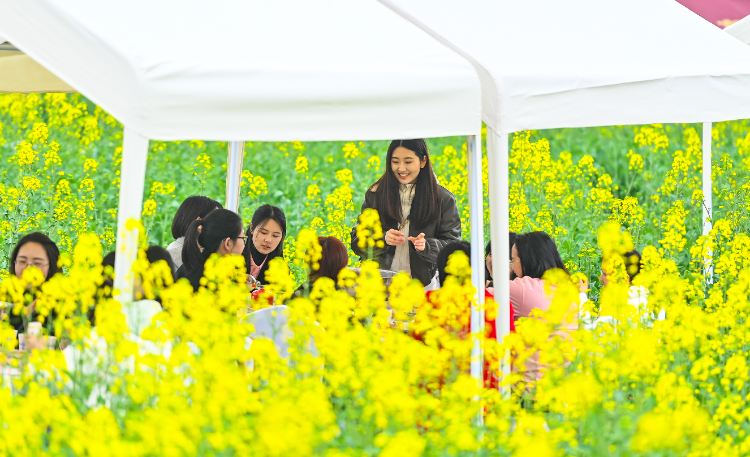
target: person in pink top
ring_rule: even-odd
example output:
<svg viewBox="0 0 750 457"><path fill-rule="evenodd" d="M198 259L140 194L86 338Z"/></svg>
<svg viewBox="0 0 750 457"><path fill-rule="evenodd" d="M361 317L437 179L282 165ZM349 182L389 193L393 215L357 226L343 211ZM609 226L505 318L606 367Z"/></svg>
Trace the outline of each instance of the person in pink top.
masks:
<svg viewBox="0 0 750 457"><path fill-rule="evenodd" d="M517 277L509 282L510 300L514 315L514 321L517 325L520 318L530 317L532 310L537 309L544 311L548 311L553 298L552 294L548 295L545 290L545 282L542 278L547 270L560 269L569 274L560 256L555 243L546 233L540 231L518 235L511 250L510 268ZM526 369L523 376L525 383L540 380L545 366L539 362L539 353L526 360ZM578 328L577 319L567 325L554 334L563 334Z"/></svg>

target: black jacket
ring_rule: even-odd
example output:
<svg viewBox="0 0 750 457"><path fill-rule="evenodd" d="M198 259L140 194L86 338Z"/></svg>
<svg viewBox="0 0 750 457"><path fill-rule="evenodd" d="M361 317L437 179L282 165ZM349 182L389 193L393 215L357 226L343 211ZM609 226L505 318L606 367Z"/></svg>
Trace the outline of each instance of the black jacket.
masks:
<svg viewBox="0 0 750 457"><path fill-rule="evenodd" d="M274 251L266 256L259 253L250 247L252 240L248 240L248 243L242 255L244 256L246 263L247 273L250 274L251 260L252 252L256 252L256 258L259 258L257 265L264 261L266 261L261 268L257 278L255 278L261 285L266 284L265 275L269 267L270 261L277 257L283 257L283 255L278 254Z"/></svg>
<svg viewBox="0 0 750 457"><path fill-rule="evenodd" d="M184 263L176 272L177 279L181 279L184 278L188 279L194 290L194 293L198 291L200 287L200 280L204 274L204 265L189 273L185 269Z"/></svg>
<svg viewBox="0 0 750 457"><path fill-rule="evenodd" d="M420 280L424 285L428 285L432 280L437 269L437 256L441 249L449 243L460 240L461 234L461 222L455 198L449 191L442 186L438 186L440 209L439 217L421 228L409 223L409 236L415 237L424 232L426 242L424 251L417 251L412 243L407 240L409 244L411 273L413 278ZM380 269L390 270L394 258L396 247L387 245L383 249L373 248L374 260L378 261ZM356 225L351 232L351 248L362 260L366 260L367 250L361 250L357 244ZM374 201L378 193L368 190L362 208L362 213L366 208L375 208ZM390 229L398 229L397 223L387 225L381 216L383 235Z"/></svg>

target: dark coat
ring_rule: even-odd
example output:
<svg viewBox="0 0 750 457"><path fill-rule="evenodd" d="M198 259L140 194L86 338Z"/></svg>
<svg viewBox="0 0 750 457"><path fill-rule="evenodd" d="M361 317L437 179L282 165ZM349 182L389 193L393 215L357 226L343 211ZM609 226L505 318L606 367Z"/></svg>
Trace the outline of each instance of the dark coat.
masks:
<svg viewBox="0 0 750 457"><path fill-rule="evenodd" d="M416 237L421 233L425 233L425 251L417 251L409 240L410 262L412 277L421 281L424 285L428 285L432 280L437 269L437 256L441 249L449 243L460 240L461 234L461 222L455 198L452 193L442 186L438 186L440 206L440 212L438 218L422 227L410 223L408 236ZM374 260L378 261L380 270L390 270L394 258L396 247L387 245L383 249L373 248ZM366 260L367 250L362 250L357 246L358 240L355 226L351 232L351 248L362 260ZM378 194L368 189L362 208L362 212L368 208L375 208L374 202ZM389 229L398 229L398 223L386 224L381 215L381 223L384 236Z"/></svg>
<svg viewBox="0 0 750 457"><path fill-rule="evenodd" d="M176 275L178 279L187 278L194 290L194 293L198 291L200 287L200 280L204 274L204 265L202 265L198 268L189 273L185 270L185 266L183 263L177 271Z"/></svg>

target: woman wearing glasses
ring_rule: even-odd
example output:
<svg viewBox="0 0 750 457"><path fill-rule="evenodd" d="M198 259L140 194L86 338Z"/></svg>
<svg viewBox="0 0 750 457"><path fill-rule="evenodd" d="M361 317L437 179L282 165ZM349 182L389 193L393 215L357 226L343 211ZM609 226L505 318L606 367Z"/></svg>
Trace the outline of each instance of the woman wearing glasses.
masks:
<svg viewBox="0 0 750 457"><path fill-rule="evenodd" d="M286 218L284 213L280 208L267 204L259 207L254 213L246 231L251 237L251 242L248 242L243 252L246 262L250 282L265 283L265 274L271 260L277 257L283 258L283 247L287 229Z"/></svg>
<svg viewBox="0 0 750 457"><path fill-rule="evenodd" d="M387 152L385 173L367 190L362 210L374 207L379 213L384 236L385 247L374 249L373 255L382 270L403 271L422 282L426 286L437 283L437 255L444 246L461 238L461 222L454 196L438 183L432 168L427 145L424 139L392 140ZM366 251L359 249L355 226L351 233L351 247L363 260L367 255Z"/></svg>
<svg viewBox="0 0 750 457"><path fill-rule="evenodd" d="M45 281L49 279L58 272L58 260L60 255L58 247L46 234L35 232L21 238L11 253L10 270L16 277L21 278L25 270L30 267L34 267L41 271ZM10 314L10 324L20 333L24 333L28 323L37 319L34 302L21 312L25 315Z"/></svg>
<svg viewBox="0 0 750 457"><path fill-rule="evenodd" d="M188 228L185 238L182 253L183 264L177 272L178 278L185 278L189 280L195 292L200 288L200 280L203 276L205 262L212 254L216 253L222 256L231 255L241 255L245 247L246 238L241 219L236 213L225 209L214 209L203 219L193 221Z"/></svg>

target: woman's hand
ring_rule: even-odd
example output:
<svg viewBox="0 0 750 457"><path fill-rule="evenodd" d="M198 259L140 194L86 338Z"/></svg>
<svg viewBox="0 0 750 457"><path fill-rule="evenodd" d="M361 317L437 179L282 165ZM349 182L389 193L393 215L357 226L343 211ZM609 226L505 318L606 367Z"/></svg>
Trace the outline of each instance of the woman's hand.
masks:
<svg viewBox="0 0 750 457"><path fill-rule="evenodd" d="M425 239L425 235L424 233L420 233L417 237L409 237L408 239L413 243L416 250L420 251L424 251L426 243Z"/></svg>
<svg viewBox="0 0 750 457"><path fill-rule="evenodd" d="M387 245L393 246L397 246L402 244L407 240L403 232L393 229L391 229L386 232L385 237L385 241Z"/></svg>

